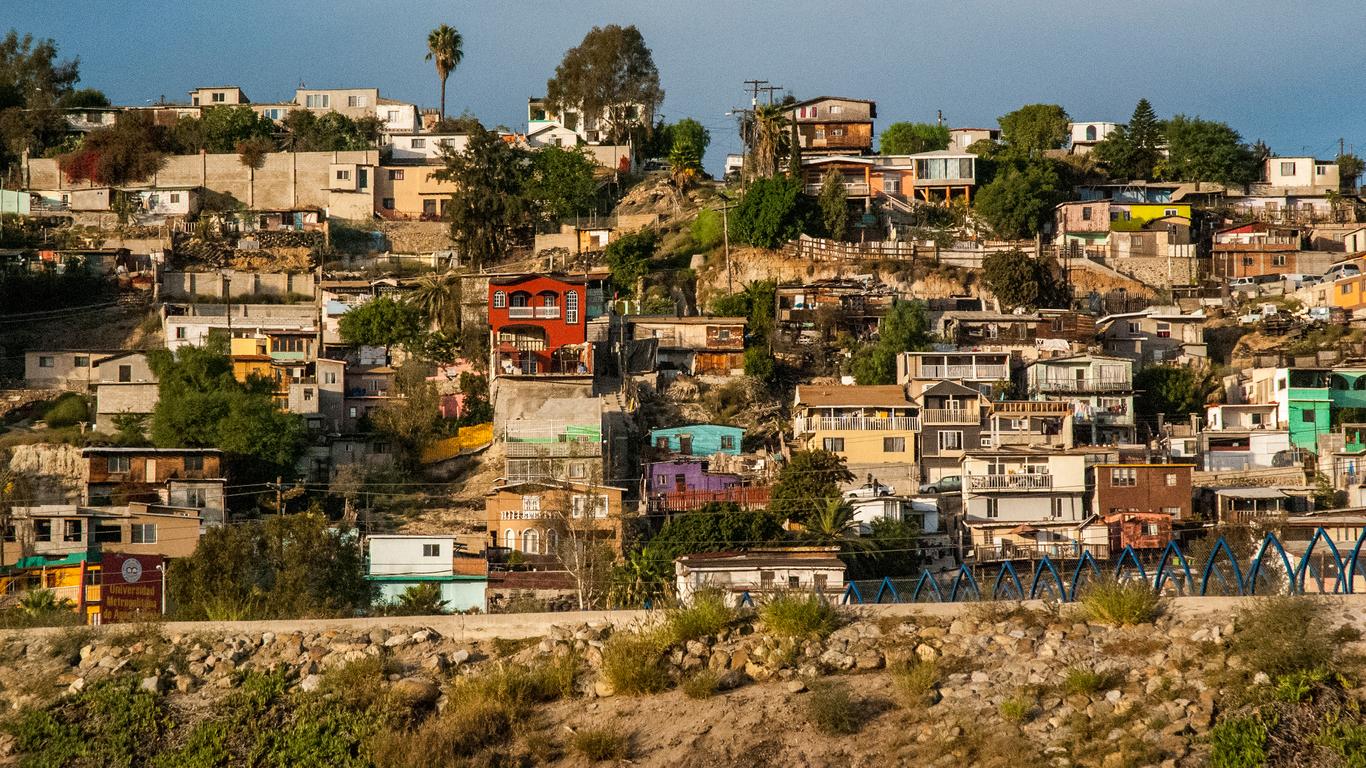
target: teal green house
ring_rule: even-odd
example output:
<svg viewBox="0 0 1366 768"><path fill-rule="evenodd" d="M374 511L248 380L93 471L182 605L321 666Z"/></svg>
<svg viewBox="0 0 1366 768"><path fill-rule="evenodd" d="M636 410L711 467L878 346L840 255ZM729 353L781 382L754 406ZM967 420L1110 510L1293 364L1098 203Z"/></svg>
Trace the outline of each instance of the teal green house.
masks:
<svg viewBox="0 0 1366 768"><path fill-rule="evenodd" d="M656 429L650 432L650 444L659 451L692 456L711 456L719 453L733 455L740 455L744 429L734 426L711 424L696 424L684 426Z"/></svg>
<svg viewBox="0 0 1366 768"><path fill-rule="evenodd" d="M367 538L368 557L366 578L374 588L376 604L395 604L408 589L428 584L437 585L445 612L486 611L487 560L460 554L461 547L453 535L372 535Z"/></svg>

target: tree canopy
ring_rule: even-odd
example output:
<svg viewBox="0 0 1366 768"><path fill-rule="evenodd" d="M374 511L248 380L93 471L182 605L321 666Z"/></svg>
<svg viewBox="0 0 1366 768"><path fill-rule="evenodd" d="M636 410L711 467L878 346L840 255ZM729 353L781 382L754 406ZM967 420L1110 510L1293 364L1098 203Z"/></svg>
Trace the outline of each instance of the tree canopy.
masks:
<svg viewBox="0 0 1366 768"><path fill-rule="evenodd" d="M433 175L456 186L446 212L450 222L452 238L463 256L474 268L502 256L514 241L526 234L532 221L531 210L524 195L529 164L526 152L503 141L495 132L479 129L470 133L466 151L457 152L447 148L443 155L444 167Z"/></svg>
<svg viewBox="0 0 1366 768"><path fill-rule="evenodd" d="M204 109L199 117L183 117L178 119L171 130L172 138L178 153L185 154L196 153L203 150L213 153L228 153L236 151L238 144L253 139L263 138L273 143L277 129L273 121L263 115L259 115L248 106L212 106Z"/></svg>
<svg viewBox="0 0 1366 768"><path fill-rule="evenodd" d="M1070 117L1061 106L1053 104L1030 104L1022 107L999 118L1002 139L1011 153L1023 157L1038 158L1047 150L1061 148L1069 137Z"/></svg>
<svg viewBox="0 0 1366 768"><path fill-rule="evenodd" d="M526 195L538 218L550 222L590 213L596 206L598 183L594 176L595 162L582 149L548 146L531 153L531 171L526 183Z"/></svg>
<svg viewBox="0 0 1366 768"><path fill-rule="evenodd" d="M932 349L933 336L930 331L930 321L926 305L920 301L902 301L898 300L880 323L877 342L862 346L856 352L850 365L857 384L896 384L896 359L900 353L910 351L927 351Z"/></svg>
<svg viewBox="0 0 1366 768"><path fill-rule="evenodd" d="M1118 126L1094 148L1096 160L1104 167L1111 178L1126 180L1153 179L1155 170L1162 157L1161 150L1165 142L1162 123L1158 120L1150 103L1145 99L1139 99L1127 126Z"/></svg>
<svg viewBox="0 0 1366 768"><path fill-rule="evenodd" d="M1139 414L1147 416L1162 414L1170 417L1202 412L1206 403L1206 397L1211 387L1209 382L1192 368L1183 366L1156 365L1143 368L1134 376L1134 388L1139 392L1134 407Z"/></svg>
<svg viewBox="0 0 1366 768"><path fill-rule="evenodd" d="M664 97L657 68L641 34L635 26L608 25L593 28L576 47L568 50L546 87L547 102L558 111L578 110L584 115L599 115L606 125L609 140L619 144L636 128L653 125L653 117Z"/></svg>
<svg viewBox="0 0 1366 768"><path fill-rule="evenodd" d="M36 39L31 35L11 30L0 41L0 171L17 162L25 148L34 156L42 156L48 149L60 146L68 128L58 108L69 106L96 106L96 101L109 102L100 92L91 90L75 91L75 86L80 80L78 59L59 60L57 44L51 39Z"/></svg>
<svg viewBox="0 0 1366 768"><path fill-rule="evenodd" d="M89 181L99 185L114 186L128 184L150 178L163 165L167 153L175 149L167 128L156 124L151 115L143 112L132 112L121 116L114 124L90 132L77 150L60 158L60 167L71 181Z"/></svg>
<svg viewBox="0 0 1366 768"><path fill-rule="evenodd" d="M1057 276L1057 264L1049 258L1037 259L1019 249L990 254L984 261L982 273L983 283L1000 302L1003 309L1029 308L1057 306L1065 302L1065 288Z"/></svg>
<svg viewBox="0 0 1366 768"><path fill-rule="evenodd" d="M1230 184L1243 184L1252 182L1260 178L1261 170L1251 148L1244 143L1240 134L1225 123L1177 114L1164 124L1169 156L1160 165L1162 179L1176 181L1203 181Z"/></svg>
<svg viewBox="0 0 1366 768"><path fill-rule="evenodd" d="M413 345L420 337L424 328L423 311L417 305L382 296L355 307L343 314L339 322L339 332L346 343L374 346Z"/></svg>
<svg viewBox="0 0 1366 768"><path fill-rule="evenodd" d="M889 125L879 133L879 152L883 155L901 155L932 151L944 150L948 148L950 140L949 129L945 126L933 123L897 122Z"/></svg>
<svg viewBox="0 0 1366 768"><path fill-rule="evenodd" d="M321 151L359 151L376 148L380 139L382 124L378 117L370 116L354 119L335 111L330 111L320 115L305 109L295 109L286 113L280 124L284 132L282 149L298 152Z"/></svg>
<svg viewBox="0 0 1366 768"><path fill-rule="evenodd" d="M759 178L750 183L744 195L731 215L732 235L739 241L765 248L775 248L788 241L795 239L802 233L816 231L818 218L812 200L803 193L801 181L787 176Z"/></svg>
<svg viewBox="0 0 1366 768"><path fill-rule="evenodd" d="M657 243L656 235L651 229L643 229L636 232L625 235L609 243L604 252L604 257L612 276L612 283L622 295L636 295L639 289L639 283L649 269L649 261L653 258Z"/></svg>
<svg viewBox="0 0 1366 768"><path fill-rule="evenodd" d="M834 170L825 173L817 201L825 234L830 238L836 240L846 240L849 234L850 214L842 174Z"/></svg>
<svg viewBox="0 0 1366 768"><path fill-rule="evenodd" d="M441 24L430 32L427 39L428 50L425 59L433 62L440 81L440 96L439 119L445 121L446 83L449 76L463 60L463 38L457 30L445 24Z"/></svg>
<svg viewBox="0 0 1366 768"><path fill-rule="evenodd" d="M1046 223L1051 221L1055 206L1067 198L1070 190L1053 161L1042 159L1026 163L1023 167L1006 164L995 177L978 192L973 202L978 217L998 236L1004 239L1027 239L1042 231Z"/></svg>
<svg viewBox="0 0 1366 768"><path fill-rule="evenodd" d="M825 506L830 499L838 499L841 495L841 484L852 481L854 477L849 471L843 458L825 450L795 451L790 460L780 471L771 489L769 511L783 518L800 522Z"/></svg>

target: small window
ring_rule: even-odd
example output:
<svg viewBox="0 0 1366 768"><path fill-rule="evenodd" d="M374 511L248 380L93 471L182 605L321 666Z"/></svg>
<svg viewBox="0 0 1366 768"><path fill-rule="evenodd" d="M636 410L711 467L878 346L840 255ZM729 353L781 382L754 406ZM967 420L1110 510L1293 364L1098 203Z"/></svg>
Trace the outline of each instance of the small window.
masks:
<svg viewBox="0 0 1366 768"><path fill-rule="evenodd" d="M395 210L395 202L394 198L382 198L382 208L385 210Z"/></svg>
<svg viewBox="0 0 1366 768"><path fill-rule="evenodd" d="M55 361L53 356L39 356L39 368L51 368L55 367Z"/></svg>
<svg viewBox="0 0 1366 768"><path fill-rule="evenodd" d="M995 519L999 517L999 500L994 498L988 498L986 501L986 517L989 519Z"/></svg>
<svg viewBox="0 0 1366 768"><path fill-rule="evenodd" d="M655 443L655 448L662 450L669 450L669 438L666 436L661 436L656 438Z"/></svg>
<svg viewBox="0 0 1366 768"><path fill-rule="evenodd" d="M1131 334L1137 334L1141 333L1141 326L1139 322L1133 321L1128 321L1128 332Z"/></svg>
<svg viewBox="0 0 1366 768"><path fill-rule="evenodd" d="M90 364L90 358L87 356L75 356L73 360L73 365L78 368L88 368Z"/></svg>
<svg viewBox="0 0 1366 768"><path fill-rule="evenodd" d="M1111 487L1131 487L1136 486L1136 470L1133 468L1111 468Z"/></svg>
<svg viewBox="0 0 1366 768"><path fill-rule="evenodd" d="M411 144L411 148L416 149L421 149L425 148L425 139L419 138L413 138Z"/></svg>
<svg viewBox="0 0 1366 768"><path fill-rule="evenodd" d="M938 447L940 451L958 451L963 450L963 432L958 430L938 431Z"/></svg>
<svg viewBox="0 0 1366 768"><path fill-rule="evenodd" d="M903 453L906 449L905 437L883 437L883 453Z"/></svg>
<svg viewBox="0 0 1366 768"><path fill-rule="evenodd" d="M1293 162L1280 162L1280 176L1293 176L1296 172L1296 164Z"/></svg>
<svg viewBox="0 0 1366 768"><path fill-rule="evenodd" d="M52 538L52 520L34 520L34 535L36 541L45 542L50 542Z"/></svg>
<svg viewBox="0 0 1366 768"><path fill-rule="evenodd" d="M366 101L365 96L353 95L347 97L347 106L351 108L362 107L366 106Z"/></svg>
<svg viewBox="0 0 1366 768"><path fill-rule="evenodd" d="M183 457L183 464L185 471L202 471L204 467L204 456L201 454L190 454Z"/></svg>
<svg viewBox="0 0 1366 768"><path fill-rule="evenodd" d="M404 169L390 169L388 172L388 176L389 180L404 180Z"/></svg>
<svg viewBox="0 0 1366 768"><path fill-rule="evenodd" d="M1144 523L1144 533L1148 536L1156 536L1160 534L1160 528L1158 524L1154 522Z"/></svg>
<svg viewBox="0 0 1366 768"><path fill-rule="evenodd" d="M157 543L157 525L153 523L148 523L144 524L134 524L130 526L131 539L131 543L140 544L148 544Z"/></svg>
<svg viewBox="0 0 1366 768"><path fill-rule="evenodd" d="M720 447L724 450L731 450L735 448L735 438L731 435L725 435L720 437Z"/></svg>
<svg viewBox="0 0 1366 768"><path fill-rule="evenodd" d="M844 451L844 438L824 438L822 445L823 449L829 452L834 452L836 453Z"/></svg>
<svg viewBox="0 0 1366 768"><path fill-rule="evenodd" d="M186 491L186 506L194 508L203 508L207 506L206 499L206 493L205 489L199 488L193 488Z"/></svg>
<svg viewBox="0 0 1366 768"><path fill-rule="evenodd" d="M183 340L187 338L187 331L186 327L182 326L177 326L175 329L175 338Z"/></svg>
<svg viewBox="0 0 1366 768"><path fill-rule="evenodd" d="M504 308L506 305L506 296L505 292L500 290L495 292L493 298L493 304L494 308Z"/></svg>
<svg viewBox="0 0 1366 768"><path fill-rule="evenodd" d="M224 103L226 99L225 98L225 93L221 92L215 92L211 94L211 101L217 103Z"/></svg>
<svg viewBox="0 0 1366 768"><path fill-rule="evenodd" d="M336 180L349 180L351 177L350 170L339 169L336 173Z"/></svg>
<svg viewBox="0 0 1366 768"><path fill-rule="evenodd" d="M1156 334L1158 338L1171 338L1171 326L1169 322L1158 321L1156 325Z"/></svg>
<svg viewBox="0 0 1366 768"><path fill-rule="evenodd" d="M1284 267L1287 263L1287 258L1285 254L1273 254L1272 259L1272 265L1278 267Z"/></svg>
<svg viewBox="0 0 1366 768"><path fill-rule="evenodd" d="M541 497L534 495L522 496L522 512L539 512L541 507Z"/></svg>
<svg viewBox="0 0 1366 768"><path fill-rule="evenodd" d="M572 479L583 479L587 477L587 468L584 462L573 462L568 465L568 477Z"/></svg>
<svg viewBox="0 0 1366 768"><path fill-rule="evenodd" d="M1164 210L1164 216L1178 216L1179 214L1178 209L1172 208L1168 208Z"/></svg>
<svg viewBox="0 0 1366 768"><path fill-rule="evenodd" d="M1090 221L1092 218L1092 208L1088 206L1081 208L1081 217L1083 221Z"/></svg>
<svg viewBox="0 0 1366 768"><path fill-rule="evenodd" d="M1165 481L1167 486L1171 487L1177 485L1177 475L1174 473L1167 473L1165 476Z"/></svg>
<svg viewBox="0 0 1366 768"><path fill-rule="evenodd" d="M1065 499L1058 497L1051 498L1051 508L1050 512L1053 519L1059 519L1063 518L1065 511Z"/></svg>
<svg viewBox="0 0 1366 768"><path fill-rule="evenodd" d="M1302 422L1312 424L1316 422L1316 416L1314 411L1310 410L1302 410Z"/></svg>
<svg viewBox="0 0 1366 768"><path fill-rule="evenodd" d="M423 544L422 557L440 557L440 544Z"/></svg>
<svg viewBox="0 0 1366 768"><path fill-rule="evenodd" d="M1181 507L1163 507L1163 512L1173 517L1180 517L1181 513Z"/></svg>
<svg viewBox="0 0 1366 768"><path fill-rule="evenodd" d="M329 371L324 373L324 384L336 384L336 373L333 371Z"/></svg>
<svg viewBox="0 0 1366 768"><path fill-rule="evenodd" d="M63 520L63 543L77 543L82 541L83 525L83 520Z"/></svg>
<svg viewBox="0 0 1366 768"><path fill-rule="evenodd" d="M180 203L180 193L170 193L170 203L175 204Z"/></svg>
<svg viewBox="0 0 1366 768"><path fill-rule="evenodd" d="M109 456L107 459L107 472L116 474L119 473L126 473L130 471L130 456Z"/></svg>
<svg viewBox="0 0 1366 768"><path fill-rule="evenodd" d="M306 402L313 400L313 388L303 388L303 400Z"/></svg>

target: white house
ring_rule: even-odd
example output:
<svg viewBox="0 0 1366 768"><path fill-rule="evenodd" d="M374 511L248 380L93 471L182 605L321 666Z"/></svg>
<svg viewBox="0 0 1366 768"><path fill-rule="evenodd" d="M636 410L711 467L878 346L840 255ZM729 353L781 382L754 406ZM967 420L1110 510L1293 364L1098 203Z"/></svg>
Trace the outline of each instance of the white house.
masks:
<svg viewBox="0 0 1366 768"><path fill-rule="evenodd" d="M367 579L378 588L378 603L394 603L408 589L427 583L438 585L447 611L486 611L487 563L482 558L460 557L457 553L457 538L453 535L373 535L368 538Z"/></svg>
<svg viewBox="0 0 1366 768"><path fill-rule="evenodd" d="M1119 127L1119 123L1109 122L1074 122L1069 124L1070 139L1073 154L1085 154L1091 151L1095 145L1102 141L1110 134Z"/></svg>
<svg viewBox="0 0 1366 768"><path fill-rule="evenodd" d="M1335 191L1340 188L1340 178L1338 165L1333 162L1319 160L1312 157L1270 157L1265 161L1264 172L1265 183L1275 188L1318 192Z"/></svg>
<svg viewBox="0 0 1366 768"><path fill-rule="evenodd" d="M411 132L390 134L390 159L395 162L420 163L432 163L441 159L444 148L449 147L456 152L463 152L468 145L469 137L465 134L426 134Z"/></svg>
<svg viewBox="0 0 1366 768"><path fill-rule="evenodd" d="M970 535L967 557L979 560L1043 554L1055 557L1078 556L1082 545L1078 531L1091 515L1085 505L1087 452L1008 446L990 450L968 451L963 460L963 521Z"/></svg>
<svg viewBox="0 0 1366 768"><path fill-rule="evenodd" d="M738 603L747 592L755 599L782 591L795 591L820 593L832 598L839 596L844 588L845 564L836 556L840 548L815 546L756 549L745 552L700 553L682 556L675 560L677 598L686 605L699 590L717 589L726 595L729 602Z"/></svg>

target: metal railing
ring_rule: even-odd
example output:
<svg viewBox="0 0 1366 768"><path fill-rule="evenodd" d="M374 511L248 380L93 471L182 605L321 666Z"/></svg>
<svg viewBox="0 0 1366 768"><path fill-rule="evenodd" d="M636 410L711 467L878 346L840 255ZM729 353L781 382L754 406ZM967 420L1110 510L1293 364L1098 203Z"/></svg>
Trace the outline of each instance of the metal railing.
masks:
<svg viewBox="0 0 1366 768"><path fill-rule="evenodd" d="M558 306L514 306L508 308L508 317L511 319L558 319L561 315L561 308Z"/></svg>
<svg viewBox="0 0 1366 768"><path fill-rule="evenodd" d="M509 458L569 458L601 456L601 444L595 441L543 442L519 442L510 439L505 445L505 456Z"/></svg>
<svg viewBox="0 0 1366 768"><path fill-rule="evenodd" d="M1041 474L1017 474L1013 475L999 474L989 474L987 475L967 475L969 490L993 490L1016 491L1051 490L1053 486L1053 475Z"/></svg>
<svg viewBox="0 0 1366 768"><path fill-rule="evenodd" d="M842 417L799 417L794 420L795 431L806 433L821 431L919 431L921 427L919 417L900 416L878 417L844 416Z"/></svg>
<svg viewBox="0 0 1366 768"><path fill-rule="evenodd" d="M509 520L539 520L544 516L542 512L538 510L504 510L500 512L500 520L508 521Z"/></svg>
<svg viewBox="0 0 1366 768"><path fill-rule="evenodd" d="M1095 558L1103 560L1109 559L1110 548L1108 543L1087 543L1075 540L1047 542L1026 542L1002 540L989 544L973 544L965 554L965 558L977 562L1024 559L1037 560L1046 557L1052 559L1078 559L1086 552Z"/></svg>
<svg viewBox="0 0 1366 768"><path fill-rule="evenodd" d="M1006 365L985 364L951 365L922 365L920 376L924 378L981 380L997 381L1010 379Z"/></svg>
<svg viewBox="0 0 1366 768"><path fill-rule="evenodd" d="M948 409L928 408L920 410L920 417L925 425L974 425L980 422L979 408L968 408Z"/></svg>
<svg viewBox="0 0 1366 768"><path fill-rule="evenodd" d="M1124 391L1132 389L1132 379L1128 377L1105 377L1097 378L1044 379L1034 382L1030 388L1037 392L1093 392Z"/></svg>

